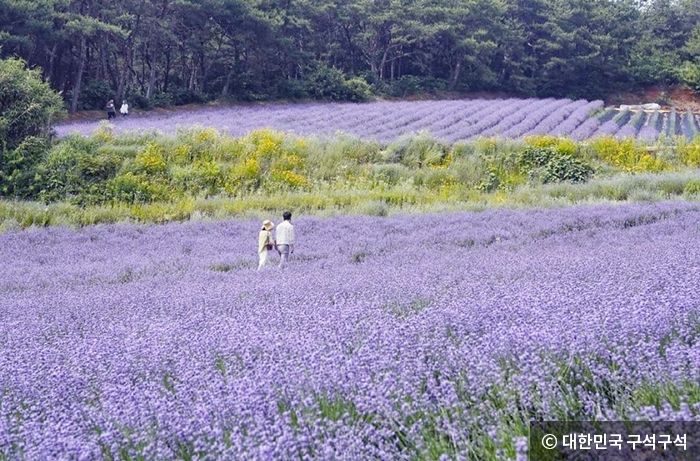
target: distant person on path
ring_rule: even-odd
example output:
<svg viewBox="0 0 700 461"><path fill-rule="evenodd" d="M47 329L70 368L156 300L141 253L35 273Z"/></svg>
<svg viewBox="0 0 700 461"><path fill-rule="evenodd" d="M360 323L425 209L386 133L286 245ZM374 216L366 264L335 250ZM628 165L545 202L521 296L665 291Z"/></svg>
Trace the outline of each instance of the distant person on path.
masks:
<svg viewBox="0 0 700 461"><path fill-rule="evenodd" d="M110 99L107 104L106 107L107 114L108 116L108 120L111 120L112 118L116 118L116 111L114 103L114 101Z"/></svg>
<svg viewBox="0 0 700 461"><path fill-rule="evenodd" d="M259 234L259 242L258 247L259 259L259 263L258 270L260 270L264 267L267 262L268 256L268 251L274 249L274 242L271 231L274 227L274 223L268 220L264 220L262 224L262 228Z"/></svg>
<svg viewBox="0 0 700 461"><path fill-rule="evenodd" d="M123 100L120 110L120 112L123 117L127 117L129 114L129 106L127 102L127 100Z"/></svg>
<svg viewBox="0 0 700 461"><path fill-rule="evenodd" d="M294 227L291 223L291 217L292 215L290 211L285 211L283 214L284 221L277 227L275 245L280 256L280 268L285 266L289 259L289 255L293 253L295 240Z"/></svg>

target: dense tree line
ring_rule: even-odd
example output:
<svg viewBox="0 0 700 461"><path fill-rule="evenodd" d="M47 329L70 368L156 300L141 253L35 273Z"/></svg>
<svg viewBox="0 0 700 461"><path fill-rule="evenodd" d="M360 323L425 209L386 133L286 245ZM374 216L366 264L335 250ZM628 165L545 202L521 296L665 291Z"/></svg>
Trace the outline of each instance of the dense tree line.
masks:
<svg viewBox="0 0 700 461"><path fill-rule="evenodd" d="M371 92L400 96L416 92L500 90L525 95L596 98L621 89L633 89L652 84L687 83L700 90L700 0L187 0L0 0L0 57L21 57L32 67L41 67L44 79L63 96L71 110L103 107L106 99L127 97L140 106L176 104L223 98L243 100L290 98L363 99Z"/></svg>

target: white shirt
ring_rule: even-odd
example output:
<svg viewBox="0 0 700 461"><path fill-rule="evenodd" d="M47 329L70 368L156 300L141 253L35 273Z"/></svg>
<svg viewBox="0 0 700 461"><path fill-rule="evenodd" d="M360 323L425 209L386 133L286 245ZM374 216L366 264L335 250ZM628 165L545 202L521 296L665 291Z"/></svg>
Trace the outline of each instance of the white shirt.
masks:
<svg viewBox="0 0 700 461"><path fill-rule="evenodd" d="M128 104L125 103L121 105L120 111L123 115L124 114L128 113Z"/></svg>
<svg viewBox="0 0 700 461"><path fill-rule="evenodd" d="M289 220L285 220L277 226L276 233L276 243L279 245L294 245L295 241L294 227Z"/></svg>

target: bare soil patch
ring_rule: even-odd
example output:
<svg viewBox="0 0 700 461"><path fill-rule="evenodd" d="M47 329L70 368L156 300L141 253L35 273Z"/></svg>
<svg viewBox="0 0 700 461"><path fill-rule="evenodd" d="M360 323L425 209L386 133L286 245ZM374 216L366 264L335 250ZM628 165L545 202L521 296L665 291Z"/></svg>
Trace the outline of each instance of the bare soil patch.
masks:
<svg viewBox="0 0 700 461"><path fill-rule="evenodd" d="M623 104L629 104L634 105L648 103L657 103L661 105L663 109L669 109L673 107L680 111L691 110L694 112L700 112L700 95L685 87L651 87L639 93L624 93L616 94L606 98L605 102L606 106L617 106Z"/></svg>

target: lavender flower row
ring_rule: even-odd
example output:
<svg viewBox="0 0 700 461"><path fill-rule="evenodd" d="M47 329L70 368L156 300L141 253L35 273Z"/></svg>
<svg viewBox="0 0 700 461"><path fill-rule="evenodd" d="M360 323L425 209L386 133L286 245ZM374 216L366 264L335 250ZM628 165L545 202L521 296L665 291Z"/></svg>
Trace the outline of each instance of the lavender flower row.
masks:
<svg viewBox="0 0 700 461"><path fill-rule="evenodd" d="M587 103L574 110L570 116L552 130L551 134L555 136L566 135L570 135L575 130L588 120L595 120L595 118L591 118L591 114L603 108L604 103L600 100L596 100Z"/></svg>
<svg viewBox="0 0 700 461"><path fill-rule="evenodd" d="M554 111L528 132L526 132L524 136L528 136L542 134L547 134L552 133L554 129L570 116L574 110L586 104L587 100L577 100L564 105Z"/></svg>
<svg viewBox="0 0 700 461"><path fill-rule="evenodd" d="M657 127L661 113L658 111L654 111L648 118L643 127L639 131L637 138L645 142L654 142L658 139L659 135L659 131Z"/></svg>
<svg viewBox="0 0 700 461"><path fill-rule="evenodd" d="M555 100L541 107L536 111L530 114L525 120L503 133L502 137L509 138L516 138L520 137L525 133L537 126L548 114L562 106L570 103L570 100L566 99L567 100Z"/></svg>
<svg viewBox="0 0 700 461"><path fill-rule="evenodd" d="M479 133L479 136L487 137L501 134L522 121L533 111L533 107L539 107L540 101L534 101L530 104L522 107L511 114L504 117L494 126Z"/></svg>
<svg viewBox="0 0 700 461"><path fill-rule="evenodd" d="M618 139L622 139L628 137L636 137L638 131L640 127L644 122L647 117L646 113L642 110L639 110L631 117L627 124L618 131L615 136Z"/></svg>

